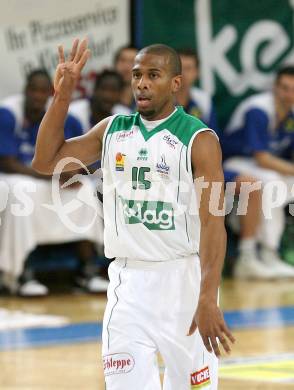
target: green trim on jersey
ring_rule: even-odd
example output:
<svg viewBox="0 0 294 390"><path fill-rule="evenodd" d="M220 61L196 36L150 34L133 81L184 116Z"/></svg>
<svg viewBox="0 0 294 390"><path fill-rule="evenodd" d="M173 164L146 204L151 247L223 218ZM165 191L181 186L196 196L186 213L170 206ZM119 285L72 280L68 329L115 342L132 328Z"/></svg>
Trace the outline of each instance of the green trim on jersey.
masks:
<svg viewBox="0 0 294 390"><path fill-rule="evenodd" d="M130 115L127 116L123 115L119 115L115 117L108 131L108 135L109 134L117 132L129 131L135 124L136 126L136 118L138 114L138 113Z"/></svg>
<svg viewBox="0 0 294 390"><path fill-rule="evenodd" d="M193 135L198 131L208 127L203 122L193 116L187 114L181 106L177 106L177 110L172 116L150 131L147 130L142 121L138 112L129 116L119 115L114 119L108 131L108 135L112 133L119 132L130 131L133 126L137 125L140 129L142 135L147 142L152 136L165 129L169 131L182 143L187 147Z"/></svg>

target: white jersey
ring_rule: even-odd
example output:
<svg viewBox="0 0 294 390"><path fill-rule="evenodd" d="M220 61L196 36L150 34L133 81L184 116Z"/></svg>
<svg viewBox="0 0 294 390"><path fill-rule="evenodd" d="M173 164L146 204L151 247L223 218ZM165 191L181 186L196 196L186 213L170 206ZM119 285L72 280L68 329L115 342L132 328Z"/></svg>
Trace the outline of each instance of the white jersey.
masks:
<svg viewBox="0 0 294 390"><path fill-rule="evenodd" d="M144 125L138 113L127 116L118 115L113 117L104 134L102 157L103 181L103 200L105 231L104 236L106 257L121 257L151 261L161 261L184 257L195 254L199 251L200 231L200 223L197 209L191 162L191 149L194 138L200 132L208 129L200 120L185 113L179 106L172 115L152 130L148 131Z"/></svg>

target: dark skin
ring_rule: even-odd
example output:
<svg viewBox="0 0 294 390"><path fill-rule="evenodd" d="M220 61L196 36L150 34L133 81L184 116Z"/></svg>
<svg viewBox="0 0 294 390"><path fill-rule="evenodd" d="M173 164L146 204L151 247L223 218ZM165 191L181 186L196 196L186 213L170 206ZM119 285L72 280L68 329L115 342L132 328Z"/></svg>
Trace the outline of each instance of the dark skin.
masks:
<svg viewBox="0 0 294 390"><path fill-rule="evenodd" d="M106 76L101 82L99 86L94 90L91 101L91 111L92 117L95 121L97 123L104 119L106 117L110 116L112 109L115 104L119 103L121 90L120 84L116 78L111 76Z"/></svg>
<svg viewBox="0 0 294 390"><path fill-rule="evenodd" d="M224 226L224 217L212 215L209 211L209 202L212 182L217 181L223 183L222 161L220 146L215 136L210 132L202 132L194 139L192 147L192 165L195 178L203 176L205 181L209 182L209 187L203 190L200 203L201 237L200 247L201 269L201 284L199 300L190 327L187 331L188 335L193 334L197 328L208 351L220 356L220 350L217 339L228 354L230 350L230 343L235 341L223 318L222 314L217 304L217 297L226 245L226 234ZM62 129L72 94L81 72L90 54L85 40L80 43L77 39L73 45L70 57L65 61L63 47L59 48L60 63L57 68L54 84L55 88L55 96L52 104L45 116L40 127L33 167L42 173L50 174L60 159L67 157L74 157L80 160L85 164L90 164L100 158L102 147L102 138L109 119L103 120L83 136L74 139L64 140ZM165 118L174 111L174 95L179 89L181 85L181 75L173 75L169 56L147 53L138 53L133 70L132 86L138 109L144 119L156 120ZM68 165L68 169L73 169L77 166L73 163ZM49 148L46 141L49 136L52 141ZM220 202L223 203L224 195L222 190Z"/></svg>
<svg viewBox="0 0 294 390"><path fill-rule="evenodd" d="M45 113L46 105L49 98L52 94L52 84L45 75L35 75L25 87L25 99L24 103L25 119L25 123L34 124L40 123ZM13 174L21 174L46 180L51 179L51 176L41 174L37 172L29 166L25 165L13 156L0 157L0 170L3 172ZM61 173L60 184L62 185L71 177L73 173L67 172ZM75 183L70 186L70 188L79 186L79 183Z"/></svg>
<svg viewBox="0 0 294 390"><path fill-rule="evenodd" d="M25 116L25 121L29 123L34 124L39 123L43 117L45 112L45 107L48 99L52 93L52 86L47 77L40 75L35 75L30 81L27 85L25 89L25 100L24 104ZM49 177L38 173L30 167L23 164L14 156L5 156L0 158L0 171L7 173L13 173L22 174L34 177L46 179Z"/></svg>

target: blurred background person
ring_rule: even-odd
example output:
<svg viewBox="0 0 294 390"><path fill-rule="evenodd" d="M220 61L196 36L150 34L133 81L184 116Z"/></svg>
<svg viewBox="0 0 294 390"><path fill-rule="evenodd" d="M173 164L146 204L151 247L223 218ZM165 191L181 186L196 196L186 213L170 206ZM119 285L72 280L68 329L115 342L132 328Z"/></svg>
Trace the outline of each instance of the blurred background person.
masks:
<svg viewBox="0 0 294 390"><path fill-rule="evenodd" d="M218 132L216 113L211 96L203 90L195 86L195 84L198 80L199 76L199 61L195 52L191 49L180 49L176 51L180 54L182 65L182 86L176 96L178 104L184 107L185 111L191 115L201 119L208 127L213 129Z"/></svg>
<svg viewBox="0 0 294 390"><path fill-rule="evenodd" d="M222 144L224 156L226 160L224 164L225 169L235 170L246 175L252 175L262 182L263 186L274 182L286 188L285 200L278 206L271 207L273 199L273 191L263 191L263 210L270 210L272 217L267 219L262 212L261 228L259 234L259 241L261 245L260 255L262 262L275 271L277 276L294 277L294 267L283 262L279 255L280 240L285 226L285 217L284 208L287 203L294 199L294 195L291 191L294 181L294 164L293 160L294 138L294 66L285 66L278 70L274 86L272 91L254 95L244 100L235 110L224 132Z"/></svg>
<svg viewBox="0 0 294 390"><path fill-rule="evenodd" d="M97 74L93 91L92 96L74 101L70 104L69 111L72 116L78 121L84 132L86 132L100 121L107 117L119 112L120 108L122 108L122 115L127 110L119 104L124 85L124 81L119 73L113 70L105 70Z"/></svg>
<svg viewBox="0 0 294 390"><path fill-rule="evenodd" d="M52 93L52 85L50 77L45 70L39 69L30 73L27 77L24 93L6 98L0 104L0 177L8 186L10 191L8 205L12 205L19 200L24 204L29 191L34 206L29 215L15 216L8 207L2 218L2 223L0 233L0 269L9 277L10 287L21 295L26 296L39 296L48 294L48 288L35 279L33 270L25 266L25 261L28 255L38 244L77 241L77 253L80 263L77 278L79 285L91 292L106 291L108 282L94 273L93 268L94 251L93 242L102 242L102 226L101 221L98 217L90 229L82 233L72 231L63 224L56 214L42 206L52 203L51 194L51 177L38 174L30 166L34 153L38 128L45 113L48 101ZM76 221L81 223L92 215L95 201L93 194L93 186L88 179L82 183L76 183L64 189L60 189L62 200L66 203L73 200L77 197L81 200L79 210L75 211ZM66 119L64 130L66 138L82 135L82 129L79 122L70 115ZM61 174L60 185L64 184L75 172L71 174Z"/></svg>
<svg viewBox="0 0 294 390"><path fill-rule="evenodd" d="M135 57L139 50L136 47L129 45L122 47L118 49L114 56L113 66L118 73L122 76L124 83L124 87L121 94L120 101L122 107L118 107L121 112L123 106L131 112L135 110L135 104L131 86L132 70L134 65L134 61ZM127 116L128 112L125 113Z"/></svg>

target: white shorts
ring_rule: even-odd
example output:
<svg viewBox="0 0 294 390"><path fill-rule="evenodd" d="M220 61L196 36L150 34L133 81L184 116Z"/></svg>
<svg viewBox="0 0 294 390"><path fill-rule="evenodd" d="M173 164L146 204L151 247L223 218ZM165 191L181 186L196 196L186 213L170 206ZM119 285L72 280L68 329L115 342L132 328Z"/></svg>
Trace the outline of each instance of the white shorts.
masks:
<svg viewBox="0 0 294 390"><path fill-rule="evenodd" d="M200 285L200 262L198 257L194 256L165 262L149 262L124 259L116 259L109 267L110 284L108 290L108 300L103 323L103 345L102 350L106 390L157 390L161 389L157 356L157 351L161 354L165 366L163 390L183 390L194 389L217 390L217 378L218 360L214 354L207 351L197 330L192 336L187 336L188 331L197 305Z"/></svg>

